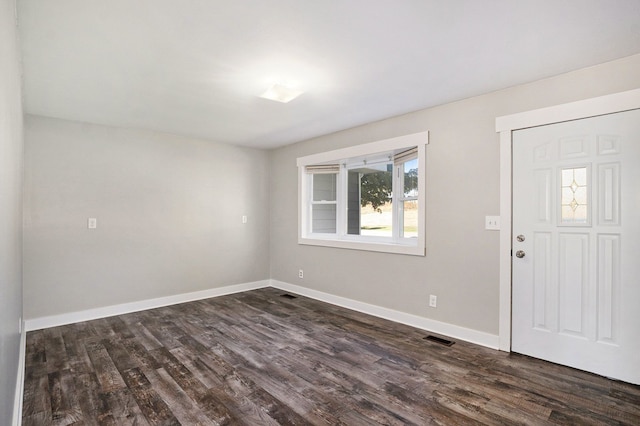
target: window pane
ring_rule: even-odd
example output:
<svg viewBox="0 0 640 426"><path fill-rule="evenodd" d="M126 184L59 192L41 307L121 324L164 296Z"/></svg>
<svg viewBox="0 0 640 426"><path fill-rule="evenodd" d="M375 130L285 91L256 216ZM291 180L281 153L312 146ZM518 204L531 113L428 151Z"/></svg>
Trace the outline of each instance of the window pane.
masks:
<svg viewBox="0 0 640 426"><path fill-rule="evenodd" d="M418 200L409 200L403 202L403 238L417 238L418 224Z"/></svg>
<svg viewBox="0 0 640 426"><path fill-rule="evenodd" d="M574 174L574 178L576 182L579 186L586 186L587 184L587 171L586 167L581 167L583 168L579 168L573 169Z"/></svg>
<svg viewBox="0 0 640 426"><path fill-rule="evenodd" d="M393 164L389 162L365 166L350 171L349 180L348 204L350 209L359 208L358 219L352 218L351 211L348 213L349 219L348 233L370 236L377 236L392 237L392 176ZM350 225L355 225L359 220L359 228ZM357 203L353 197L357 197Z"/></svg>
<svg viewBox="0 0 640 426"><path fill-rule="evenodd" d="M404 197L418 197L418 158L411 160L404 163Z"/></svg>
<svg viewBox="0 0 640 426"><path fill-rule="evenodd" d="M312 206L312 233L336 233L336 204L316 204Z"/></svg>
<svg viewBox="0 0 640 426"><path fill-rule="evenodd" d="M561 219L562 223L580 224L584 224L588 223L588 205L587 200L588 196L587 179L587 167L581 167L579 168L563 169L561 172Z"/></svg>
<svg viewBox="0 0 640 426"><path fill-rule="evenodd" d="M375 210L369 205L361 208L361 228L360 235L373 236L377 236L392 237L392 204L390 200L389 202Z"/></svg>
<svg viewBox="0 0 640 426"><path fill-rule="evenodd" d="M347 233L351 235L360 235L360 217L361 213L360 211L361 207L360 200L360 173L357 171L348 171L347 206Z"/></svg>
<svg viewBox="0 0 640 426"><path fill-rule="evenodd" d="M312 183L313 187L313 201L336 201L336 190L337 174L333 173L329 173L325 174L312 174L313 179Z"/></svg>

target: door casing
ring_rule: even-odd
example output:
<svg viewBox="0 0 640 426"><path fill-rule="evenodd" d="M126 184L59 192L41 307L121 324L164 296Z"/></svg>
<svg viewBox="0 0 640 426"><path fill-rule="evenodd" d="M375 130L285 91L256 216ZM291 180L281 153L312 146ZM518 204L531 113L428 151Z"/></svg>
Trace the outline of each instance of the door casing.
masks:
<svg viewBox="0 0 640 426"><path fill-rule="evenodd" d="M511 352L511 317L512 301L511 297L512 279L512 165L512 132L516 130L608 114L631 110L640 108L640 89L623 92L545 108L504 116L496 118L496 130L499 134L500 140L500 250L499 298L499 350Z"/></svg>

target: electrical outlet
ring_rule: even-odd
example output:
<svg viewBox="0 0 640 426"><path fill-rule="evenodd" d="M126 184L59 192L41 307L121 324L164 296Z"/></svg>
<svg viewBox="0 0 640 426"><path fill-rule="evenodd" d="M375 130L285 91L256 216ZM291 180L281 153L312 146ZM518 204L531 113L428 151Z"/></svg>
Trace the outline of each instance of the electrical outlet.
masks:
<svg viewBox="0 0 640 426"><path fill-rule="evenodd" d="M298 277L301 279L305 278L304 277L304 274L302 269L300 269L298 273Z"/></svg>
<svg viewBox="0 0 640 426"><path fill-rule="evenodd" d="M430 295L429 298L429 306L435 308L437 307L437 296L435 295Z"/></svg>
<svg viewBox="0 0 640 426"><path fill-rule="evenodd" d="M499 230L500 228L500 216L485 216L485 229L488 230Z"/></svg>
<svg viewBox="0 0 640 426"><path fill-rule="evenodd" d="M97 218L88 218L87 225L88 229L96 229L97 227Z"/></svg>

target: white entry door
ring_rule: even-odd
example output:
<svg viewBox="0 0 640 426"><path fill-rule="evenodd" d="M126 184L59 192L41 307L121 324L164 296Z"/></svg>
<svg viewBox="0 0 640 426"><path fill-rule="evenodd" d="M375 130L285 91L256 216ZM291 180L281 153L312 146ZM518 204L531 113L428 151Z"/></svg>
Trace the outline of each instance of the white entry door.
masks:
<svg viewBox="0 0 640 426"><path fill-rule="evenodd" d="M640 109L613 114L521 130L513 132L512 351L640 385Z"/></svg>

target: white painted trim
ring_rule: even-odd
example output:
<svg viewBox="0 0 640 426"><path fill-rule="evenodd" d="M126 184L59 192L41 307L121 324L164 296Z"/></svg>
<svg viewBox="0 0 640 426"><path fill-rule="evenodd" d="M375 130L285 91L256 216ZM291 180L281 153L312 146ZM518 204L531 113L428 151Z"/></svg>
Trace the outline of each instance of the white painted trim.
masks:
<svg viewBox="0 0 640 426"><path fill-rule="evenodd" d="M297 158L297 166L302 167L309 165L321 163L331 162L344 159L398 149L407 148L414 146L425 145L429 143L429 132L425 131L418 133L400 136L388 139L362 144L340 149L313 154Z"/></svg>
<svg viewBox="0 0 640 426"><path fill-rule="evenodd" d="M500 132L500 207L499 264L499 278L500 282L499 295L499 349L503 351L510 352L511 346L511 265L512 213L511 194L512 178L511 161L512 155L511 132Z"/></svg>
<svg viewBox="0 0 640 426"><path fill-rule="evenodd" d="M17 372L16 387L14 400L14 404L12 420L12 426L20 426L22 422L22 406L24 390L24 378L26 358L26 331L24 325L21 327L20 340L19 360Z"/></svg>
<svg viewBox="0 0 640 426"><path fill-rule="evenodd" d="M534 110L509 115L496 118L496 132L509 132L520 129L562 122L635 109L639 108L638 101L640 97L640 89L636 89L627 91L603 96Z"/></svg>
<svg viewBox="0 0 640 426"><path fill-rule="evenodd" d="M580 101L529 111L496 118L496 130L500 135L500 211L501 215L500 244L500 277L499 336L499 349L506 351L511 351L511 308L512 267L511 260L512 220L512 132L521 129L573 120L626 111L640 108L640 89L627 91Z"/></svg>
<svg viewBox="0 0 640 426"><path fill-rule="evenodd" d="M307 245L329 247L356 250L373 251L394 254L398 254L420 256L425 256L425 250L424 246L404 244L398 243L366 242L362 240L356 240L352 241L344 239L329 239L311 238L299 237L298 244L303 245Z"/></svg>
<svg viewBox="0 0 640 426"><path fill-rule="evenodd" d="M271 286L278 289L308 297L356 311L392 321L450 337L456 339L462 340L494 349L498 349L499 340L497 335L470 329L410 314L338 296L272 279Z"/></svg>
<svg viewBox="0 0 640 426"><path fill-rule="evenodd" d="M21 366L24 371L24 355L26 331L30 331L129 313L192 301L199 300L263 288L270 286L281 290L294 293L371 315L465 341L477 344L494 349L498 348L499 341L496 335L450 324L342 297L275 280L263 280L261 281L239 284L195 292L93 309L65 314L36 318L24 321L21 355ZM19 401L22 402L22 388Z"/></svg>
<svg viewBox="0 0 640 426"><path fill-rule="evenodd" d="M30 331L107 317L167 306L182 303L215 297L252 290L268 287L270 283L268 279L254 282L232 285L200 291L181 294L158 298L122 304L90 309L82 311L29 319L25 321L25 327L26 331Z"/></svg>

